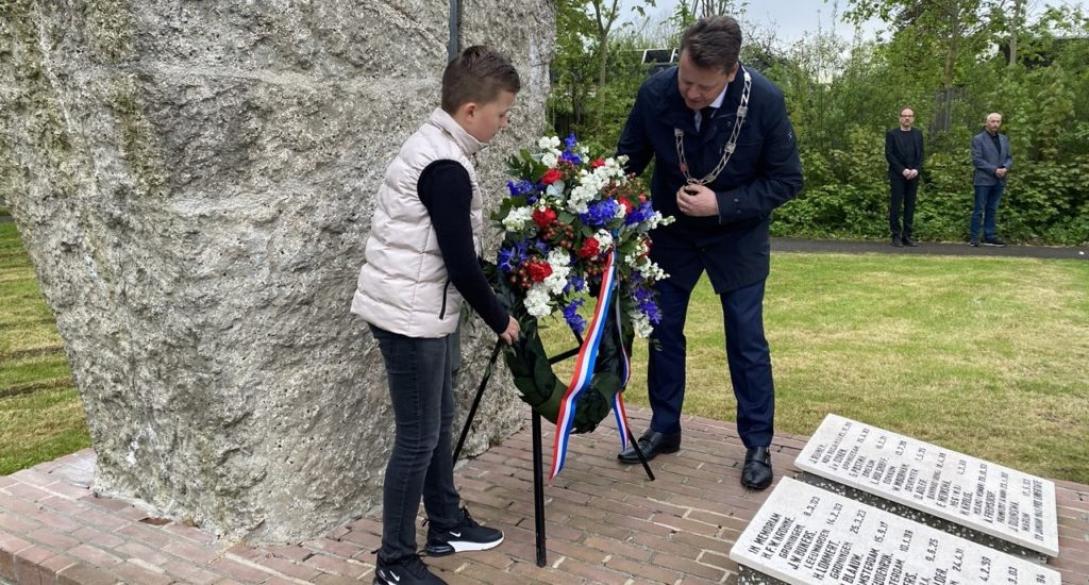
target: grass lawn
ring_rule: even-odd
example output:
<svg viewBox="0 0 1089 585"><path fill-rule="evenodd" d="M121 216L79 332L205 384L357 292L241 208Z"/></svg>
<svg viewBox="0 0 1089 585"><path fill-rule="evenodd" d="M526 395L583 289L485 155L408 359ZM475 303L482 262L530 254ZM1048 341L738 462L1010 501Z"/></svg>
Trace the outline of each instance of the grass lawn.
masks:
<svg viewBox="0 0 1089 585"><path fill-rule="evenodd" d="M14 223L0 223L0 476L90 446L83 409L71 379L62 343L51 313L40 294L29 259L23 250Z"/></svg>
<svg viewBox="0 0 1089 585"><path fill-rule="evenodd" d="M777 427L780 432L809 435L827 412L834 412L1040 475L1089 483L1089 274L1089 262L884 255L847 256L776 253L766 299L766 321L777 386ZM68 371L61 341L12 223L0 223L0 475L89 446L83 412ZM731 420L735 409L724 359L720 305L705 281L698 288L688 319L689 361L686 413ZM646 343L637 344L635 372L628 403L646 404L645 373ZM549 328L553 349L569 347L571 338L560 326Z"/></svg>
<svg viewBox="0 0 1089 585"><path fill-rule="evenodd" d="M1076 261L883 255L775 254L767 291L765 315L777 389L777 431L808 436L828 412L833 412L1043 476L1089 483L1089 263ZM721 309L706 279L698 286L687 321L688 373L685 413L733 421L735 406L723 349ZM626 397L630 404L647 404L645 380L646 342L636 345L635 373ZM559 325L549 328L549 346L553 351L571 346L570 337Z"/></svg>

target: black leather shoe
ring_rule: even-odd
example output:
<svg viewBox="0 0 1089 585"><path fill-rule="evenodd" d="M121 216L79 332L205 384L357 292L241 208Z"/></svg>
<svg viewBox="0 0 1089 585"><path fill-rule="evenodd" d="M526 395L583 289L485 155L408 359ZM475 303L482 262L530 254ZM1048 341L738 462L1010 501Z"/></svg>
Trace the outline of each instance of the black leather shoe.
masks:
<svg viewBox="0 0 1089 585"><path fill-rule="evenodd" d="M896 236L892 236L890 244L894 247L903 247L903 243L900 237Z"/></svg>
<svg viewBox="0 0 1089 585"><path fill-rule="evenodd" d="M904 237L902 240L903 245L906 247L918 247L918 243L911 238L909 237Z"/></svg>
<svg viewBox="0 0 1089 585"><path fill-rule="evenodd" d="M639 446L644 456L648 461L661 453L673 453L679 451L681 442L681 432L668 434L647 430L638 441ZM634 446L630 446L618 454L618 461L627 464L636 464L640 462Z"/></svg>
<svg viewBox="0 0 1089 585"><path fill-rule="evenodd" d="M771 484L773 475L768 447L755 447L747 450L741 478L741 482L744 487L755 490L763 490Z"/></svg>

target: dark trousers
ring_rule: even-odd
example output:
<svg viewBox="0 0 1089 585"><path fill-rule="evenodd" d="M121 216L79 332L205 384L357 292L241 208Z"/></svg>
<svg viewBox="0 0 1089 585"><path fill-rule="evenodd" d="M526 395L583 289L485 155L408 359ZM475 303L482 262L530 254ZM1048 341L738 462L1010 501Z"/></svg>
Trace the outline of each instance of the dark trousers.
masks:
<svg viewBox="0 0 1089 585"><path fill-rule="evenodd" d="M913 234L913 225L919 179L917 178L909 181L901 177L890 176L891 193L889 211L889 220L890 232L893 239L911 238ZM903 222L901 228L901 207L903 214Z"/></svg>
<svg viewBox="0 0 1089 585"><path fill-rule="evenodd" d="M460 519L460 497L453 483L451 428L455 412L452 378L452 369L458 349L455 336L436 338L412 338L371 326L371 330L379 345L385 363L395 423L394 445L385 473L383 489L383 524L382 545L378 554L384 562L394 562L417 552L415 521L422 496L429 523L440 529L455 525Z"/></svg>
<svg viewBox="0 0 1089 585"><path fill-rule="evenodd" d="M982 223L984 239L989 240L997 238L996 225L997 212L1004 190L1004 183L1000 182L993 185L974 185L975 194L973 210L970 225L970 236L972 240L978 240Z"/></svg>
<svg viewBox="0 0 1089 585"><path fill-rule="evenodd" d="M743 442L747 447L769 446L773 437L774 393L769 347L764 332L762 314L765 280L719 295L724 317L727 359L737 405L737 426ZM693 252L680 261L674 256L668 264L669 278L656 284L662 320L652 333L648 361L648 392L652 411L651 430L664 433L680 432L680 419L685 390L686 339L684 331L687 310L692 291L704 269L698 254Z"/></svg>

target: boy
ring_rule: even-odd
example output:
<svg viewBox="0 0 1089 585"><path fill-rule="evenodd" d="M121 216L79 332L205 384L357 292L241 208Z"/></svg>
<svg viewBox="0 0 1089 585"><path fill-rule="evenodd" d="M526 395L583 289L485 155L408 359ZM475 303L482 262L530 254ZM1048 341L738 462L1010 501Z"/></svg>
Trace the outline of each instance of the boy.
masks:
<svg viewBox="0 0 1089 585"><path fill-rule="evenodd" d="M386 366L396 429L395 442L385 474L383 490L383 532L374 585L445 584L422 563L416 551L415 520L422 495L429 522L426 550L432 557L468 550L486 550L499 545L504 537L500 531L478 525L459 504L460 499L453 482L450 428L454 415L451 373L459 351L455 334L463 298L507 344L518 338L519 325L498 302L478 264L483 226L482 199L471 157L505 127L520 84L518 73L503 56L484 46L469 47L446 67L442 81L442 107L435 110L425 124L407 140L388 167L376 199L376 206L351 310L367 322L380 347Z"/></svg>

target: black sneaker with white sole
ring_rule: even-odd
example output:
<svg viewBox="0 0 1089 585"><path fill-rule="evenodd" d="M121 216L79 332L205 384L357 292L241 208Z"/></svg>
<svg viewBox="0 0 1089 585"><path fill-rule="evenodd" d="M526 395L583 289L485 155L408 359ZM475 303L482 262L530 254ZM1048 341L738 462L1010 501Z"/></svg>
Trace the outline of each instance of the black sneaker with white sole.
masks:
<svg viewBox="0 0 1089 585"><path fill-rule="evenodd" d="M378 558L373 585L448 585L445 581L431 573L418 555L413 555L389 564Z"/></svg>
<svg viewBox="0 0 1089 585"><path fill-rule="evenodd" d="M462 508L463 517L460 523L456 526L446 530L435 530L433 526L429 529L426 547L427 554L431 556L443 556L459 552L488 550L494 548L503 542L504 536L501 531L481 525L472 519L467 509Z"/></svg>

